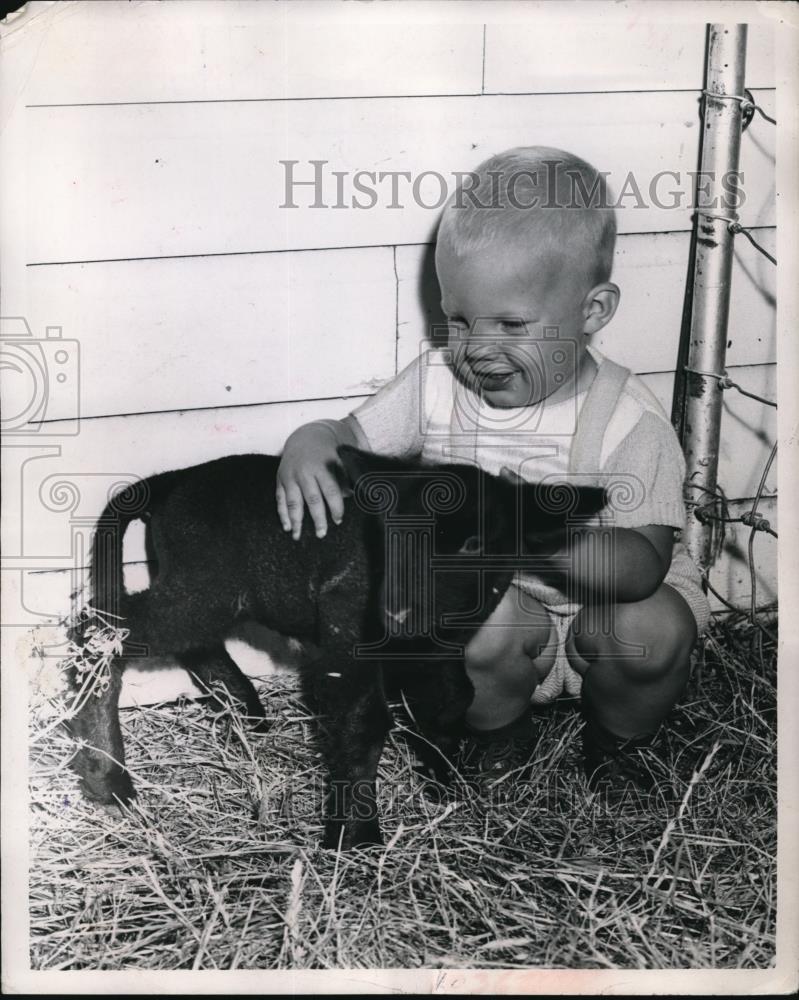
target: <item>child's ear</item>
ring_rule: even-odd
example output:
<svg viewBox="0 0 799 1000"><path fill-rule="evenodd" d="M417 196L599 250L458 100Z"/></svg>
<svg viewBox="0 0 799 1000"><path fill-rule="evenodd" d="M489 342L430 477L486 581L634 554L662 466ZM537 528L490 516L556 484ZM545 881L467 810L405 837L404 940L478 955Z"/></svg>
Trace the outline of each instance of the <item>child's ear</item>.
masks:
<svg viewBox="0 0 799 1000"><path fill-rule="evenodd" d="M589 292L584 301L584 313L585 319L583 327L583 333L589 335L597 332L610 322L614 315L618 306L620 298L620 289L610 281L596 286Z"/></svg>

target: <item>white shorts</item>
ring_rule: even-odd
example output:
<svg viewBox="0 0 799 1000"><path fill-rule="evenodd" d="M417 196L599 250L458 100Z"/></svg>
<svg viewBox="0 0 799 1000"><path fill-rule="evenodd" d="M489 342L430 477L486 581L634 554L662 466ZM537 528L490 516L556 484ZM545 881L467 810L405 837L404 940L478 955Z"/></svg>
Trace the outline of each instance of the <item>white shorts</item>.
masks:
<svg viewBox="0 0 799 1000"><path fill-rule="evenodd" d="M582 684L582 677L570 666L566 653L566 643L572 623L581 608L580 604L565 602L565 596L559 591L542 583L537 578L519 573L514 577L512 584L525 594L532 597L546 609L555 630L556 649L554 662L546 677L538 684L531 698L532 705L547 705L561 695L579 696Z"/></svg>
<svg viewBox="0 0 799 1000"><path fill-rule="evenodd" d="M582 685L582 678L569 663L566 653L566 643L572 623L581 609L582 605L565 602L565 595L534 577L519 573L514 577L513 585L539 602L548 613L555 630L556 646L555 659L552 667L544 680L539 683L531 698L531 703L535 705L547 705L560 696L579 696ZM679 542L675 549L672 565L664 581L685 599L695 618L699 636L706 630L710 617L710 606L701 586L701 578L683 546Z"/></svg>
<svg viewBox="0 0 799 1000"><path fill-rule="evenodd" d="M575 697L580 695L582 684L582 677L569 663L566 653L566 643L572 623L582 606L574 604L564 604L552 606L544 604L556 631L556 651L554 663L544 680L539 683L530 699L533 705L546 705L563 695Z"/></svg>

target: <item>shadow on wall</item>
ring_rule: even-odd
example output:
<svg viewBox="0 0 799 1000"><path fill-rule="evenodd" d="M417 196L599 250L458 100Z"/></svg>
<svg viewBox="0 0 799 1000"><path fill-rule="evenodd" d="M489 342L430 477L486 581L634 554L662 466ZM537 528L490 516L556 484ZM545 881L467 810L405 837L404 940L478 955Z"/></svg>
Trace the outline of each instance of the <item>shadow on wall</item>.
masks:
<svg viewBox="0 0 799 1000"><path fill-rule="evenodd" d="M743 273L752 285L770 307L776 308L776 298L770 287L774 282L773 265L758 253L745 253L739 245L734 248L734 256Z"/></svg>
<svg viewBox="0 0 799 1000"><path fill-rule="evenodd" d="M418 291L425 319L428 340L433 348L440 348L446 346L447 334L446 318L441 307L441 292L436 273L435 264L435 239L438 222L431 233L423 255L419 275Z"/></svg>

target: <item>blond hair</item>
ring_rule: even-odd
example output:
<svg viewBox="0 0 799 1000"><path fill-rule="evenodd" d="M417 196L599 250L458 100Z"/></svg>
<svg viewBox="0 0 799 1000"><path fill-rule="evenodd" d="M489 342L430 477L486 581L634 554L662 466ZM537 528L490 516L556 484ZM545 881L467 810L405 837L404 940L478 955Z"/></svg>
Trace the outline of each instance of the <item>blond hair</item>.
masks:
<svg viewBox="0 0 799 1000"><path fill-rule="evenodd" d="M548 147L534 146L515 148L491 157L466 176L444 208L437 239L458 256L511 241L529 246L536 254L563 254L580 267L586 267L588 280L597 284L610 279L616 234L616 221L605 176L585 161L571 153Z"/></svg>

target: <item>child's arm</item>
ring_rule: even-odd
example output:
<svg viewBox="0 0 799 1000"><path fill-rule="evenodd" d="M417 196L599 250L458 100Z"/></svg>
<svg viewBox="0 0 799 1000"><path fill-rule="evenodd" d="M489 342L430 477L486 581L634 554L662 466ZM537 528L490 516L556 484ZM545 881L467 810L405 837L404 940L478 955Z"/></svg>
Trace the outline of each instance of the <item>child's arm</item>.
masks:
<svg viewBox="0 0 799 1000"><path fill-rule="evenodd" d="M421 387L426 376L427 360L420 356L343 420L322 420L304 425L292 433L286 442L278 472L277 502L279 518L285 531L291 530L294 540L299 539L306 503L319 538L327 533L327 507L335 523L340 523L344 514L343 493L335 472L342 467L337 452L338 445L346 444L382 454L410 456L422 452L421 414L423 410Z"/></svg>
<svg viewBox="0 0 799 1000"><path fill-rule="evenodd" d="M277 475L278 484L276 493L278 516L285 531L291 531L294 539L299 540L306 503L318 537L324 537L327 530L327 507L336 525L341 522L344 510L342 489L335 475L336 468L341 466L337 451L339 445L346 444L369 450L369 445L356 419L351 414L341 420L320 420L301 426L289 436L286 442Z"/></svg>
<svg viewBox="0 0 799 1000"><path fill-rule="evenodd" d="M625 603L640 601L654 594L663 581L671 564L674 528L667 525L647 525L634 528L604 527L582 529L575 533L569 544L552 557L552 576L547 575L547 582L551 582L565 593L583 597L587 595L595 601L609 599L614 602Z"/></svg>
<svg viewBox="0 0 799 1000"><path fill-rule="evenodd" d="M555 556L556 571L560 577L559 590L575 594L575 603L631 603L651 597L662 583L671 565L674 531L684 525L685 511L682 492L685 475L685 463L678 439L665 414L652 399L649 408L602 465L600 482L609 489L609 507L601 517L605 525L594 528L576 528L570 544ZM639 387L634 390L640 400L647 401L645 390Z"/></svg>

